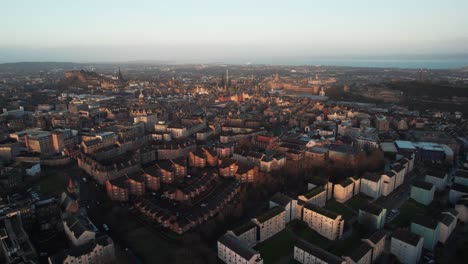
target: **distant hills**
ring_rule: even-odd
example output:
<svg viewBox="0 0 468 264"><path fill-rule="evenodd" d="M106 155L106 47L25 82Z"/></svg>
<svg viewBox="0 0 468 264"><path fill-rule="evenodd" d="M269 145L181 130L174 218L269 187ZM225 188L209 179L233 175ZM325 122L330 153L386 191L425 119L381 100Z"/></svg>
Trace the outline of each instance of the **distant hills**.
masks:
<svg viewBox="0 0 468 264"><path fill-rule="evenodd" d="M0 71L5 72L16 72L23 73L43 71L48 71L56 69L64 69L66 70L76 68L80 68L83 64L67 62L19 62L15 63L6 63L0 64Z"/></svg>

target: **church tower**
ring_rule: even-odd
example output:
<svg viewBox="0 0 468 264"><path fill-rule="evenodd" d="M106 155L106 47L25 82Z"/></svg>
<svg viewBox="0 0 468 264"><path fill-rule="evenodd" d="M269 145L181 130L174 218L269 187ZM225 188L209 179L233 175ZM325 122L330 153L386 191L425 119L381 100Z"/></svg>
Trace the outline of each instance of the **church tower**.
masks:
<svg viewBox="0 0 468 264"><path fill-rule="evenodd" d="M119 81L123 82L124 80L123 76L121 72L120 68L119 66L118 73L118 77Z"/></svg>
<svg viewBox="0 0 468 264"><path fill-rule="evenodd" d="M138 102L140 105L144 105L145 103L145 98L142 92L142 90L140 90L140 93L138 98Z"/></svg>

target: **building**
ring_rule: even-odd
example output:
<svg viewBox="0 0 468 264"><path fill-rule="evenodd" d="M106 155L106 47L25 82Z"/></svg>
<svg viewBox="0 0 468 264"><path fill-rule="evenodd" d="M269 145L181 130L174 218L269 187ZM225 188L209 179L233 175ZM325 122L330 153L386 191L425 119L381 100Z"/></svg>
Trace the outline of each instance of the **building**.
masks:
<svg viewBox="0 0 468 264"><path fill-rule="evenodd" d="M464 223L468 223L468 195L465 195L459 199L455 205L455 209L458 213L458 218L460 222Z"/></svg>
<svg viewBox="0 0 468 264"><path fill-rule="evenodd" d="M384 116L380 115L376 115L374 118L375 128L380 132L385 132L389 130L390 123L388 119Z"/></svg>
<svg viewBox="0 0 468 264"><path fill-rule="evenodd" d="M285 211L285 222L288 223L296 219L297 219L297 200L295 200L291 198L284 194L277 192L279 193L274 194L270 200L269 204L270 208L272 208L276 206L282 207Z"/></svg>
<svg viewBox="0 0 468 264"><path fill-rule="evenodd" d="M334 255L329 252L301 239L298 239L294 246L293 258L298 262L304 264L345 264L346 262L345 260L339 257Z"/></svg>
<svg viewBox="0 0 468 264"><path fill-rule="evenodd" d="M368 264L372 263L372 247L368 244L364 242L361 242L360 245L355 248L349 256L345 256L343 257L346 261L347 264Z"/></svg>
<svg viewBox="0 0 468 264"><path fill-rule="evenodd" d="M145 194L146 187L145 185L146 179L144 175L142 175L141 171L134 173L125 175L127 177L126 181L129 191L130 195L141 196Z"/></svg>
<svg viewBox="0 0 468 264"><path fill-rule="evenodd" d="M337 201L341 203L345 202L354 196L354 190L355 186L353 181L349 178L347 178L337 184L334 184L333 195L336 200Z"/></svg>
<svg viewBox="0 0 468 264"><path fill-rule="evenodd" d="M371 263L378 263L377 261L384 251L385 250L386 240L387 236L385 231L383 230L379 230L374 233L368 238L366 239L362 239L362 241L368 244L372 249L372 254Z"/></svg>
<svg viewBox="0 0 468 264"><path fill-rule="evenodd" d="M159 174L158 170L156 166L151 166L143 169L143 175L145 178L145 184L147 189L151 191L156 191L160 189L160 182L161 178L159 175Z"/></svg>
<svg viewBox="0 0 468 264"><path fill-rule="evenodd" d="M105 235L82 245L70 248L52 256L48 260L48 264L64 264L81 263L86 264L97 263L108 264L116 262L115 255L115 251L114 244L112 240L109 236Z"/></svg>
<svg viewBox="0 0 468 264"><path fill-rule="evenodd" d="M461 170L459 169L455 171L454 177L454 181L455 183L463 185L468 187L468 170Z"/></svg>
<svg viewBox="0 0 468 264"><path fill-rule="evenodd" d="M54 150L52 142L52 136L50 132L45 132L41 133L37 133L28 135L26 135L25 139L25 143L26 147L30 152L34 153L38 153L42 155L47 155L51 154L55 151Z"/></svg>
<svg viewBox="0 0 468 264"><path fill-rule="evenodd" d="M306 204L303 206L302 219L305 223L306 222L309 227L317 232L321 235L331 240L335 240L341 238L343 234L344 224L344 220L341 215L335 213L324 208L311 204Z"/></svg>
<svg viewBox="0 0 468 264"><path fill-rule="evenodd" d="M398 230L393 233L391 238L390 253L397 257L400 262L406 264L417 264L421 257L423 245L424 238L418 235L406 230Z"/></svg>
<svg viewBox="0 0 468 264"><path fill-rule="evenodd" d="M395 174L395 189L401 185L403 184L407 171L407 169L402 165L398 163L396 163L392 165L392 170Z"/></svg>
<svg viewBox="0 0 468 264"><path fill-rule="evenodd" d="M424 238L423 245L424 249L433 250L439 240L439 232L440 227L439 222L435 220L428 217L421 216L415 218L411 225L411 232L420 236Z"/></svg>
<svg viewBox="0 0 468 264"><path fill-rule="evenodd" d="M228 232L230 232L234 235L240 240L249 246L253 246L257 244L258 240L257 236L258 232L258 226L252 221L247 221L247 222Z"/></svg>
<svg viewBox="0 0 468 264"><path fill-rule="evenodd" d="M0 217L0 262L8 264L12 263L35 263L37 259L36 252L26 232L23 228L22 219L20 213L15 213Z"/></svg>
<svg viewBox="0 0 468 264"><path fill-rule="evenodd" d="M363 205L359 210L358 220L360 224L366 226L367 228L376 230L377 229L381 229L384 227L386 220L386 215L387 209L384 208L376 204L372 203L368 203L368 204Z"/></svg>
<svg viewBox="0 0 468 264"><path fill-rule="evenodd" d="M189 166L192 167L202 168L206 167L207 162L207 158L205 153L202 149L198 148L196 150L189 153Z"/></svg>
<svg viewBox="0 0 468 264"><path fill-rule="evenodd" d="M94 225L87 217L79 215L79 216L72 215L63 220L63 224L65 233L74 246L78 246L83 245L95 239L96 237L97 228Z"/></svg>
<svg viewBox="0 0 468 264"><path fill-rule="evenodd" d="M428 205L433 201L435 189L434 185L431 183L426 182L422 181L416 181L411 187L411 198L415 200L415 201L419 203L427 206Z"/></svg>
<svg viewBox="0 0 468 264"><path fill-rule="evenodd" d="M452 233L456 227L457 223L457 220L458 212L452 209L448 211L443 212L438 216L439 228L438 241L442 243L445 243Z"/></svg>
<svg viewBox="0 0 468 264"><path fill-rule="evenodd" d="M467 186L456 183L453 183L451 187L449 193L449 202L456 204L463 196L468 195L468 188Z"/></svg>
<svg viewBox="0 0 468 264"><path fill-rule="evenodd" d="M360 192L374 199L378 199L381 195L382 191L382 179L381 175L376 174L372 173L364 173L361 179L361 181Z"/></svg>
<svg viewBox="0 0 468 264"><path fill-rule="evenodd" d="M392 171L388 171L381 175L382 181L382 196L387 196L393 192L396 187L396 174Z"/></svg>
<svg viewBox="0 0 468 264"><path fill-rule="evenodd" d="M308 203L316 205L320 207L325 207L325 206L327 199L327 193L326 189L322 186L317 186L310 190L306 193L298 196L298 200L304 202L304 203ZM300 218L300 217L301 216L297 217Z"/></svg>
<svg viewBox="0 0 468 264"><path fill-rule="evenodd" d="M285 210L281 207L277 206L268 210L268 211L251 220L258 226L259 232L259 237L258 242L262 242L273 236L284 229L286 225L286 221Z"/></svg>
<svg viewBox="0 0 468 264"><path fill-rule="evenodd" d="M106 189L108 197L113 201L126 202L129 200L129 193L127 185L127 182L125 177L121 177L113 180L107 181L106 182Z"/></svg>
<svg viewBox="0 0 468 264"><path fill-rule="evenodd" d="M241 241L232 234L226 233L218 239L217 247L218 249L218 258L222 261L227 264L263 264L263 260L258 252L254 250Z"/></svg>
<svg viewBox="0 0 468 264"><path fill-rule="evenodd" d="M427 172L425 176L425 181L430 183L434 185L436 189L436 191L442 191L447 187L448 179L447 173L443 171L439 170L432 170L428 172Z"/></svg>
<svg viewBox="0 0 468 264"><path fill-rule="evenodd" d="M255 166L256 165L242 164L243 163L239 164L239 165L235 175L236 180L240 181L241 182L254 182L257 178L259 171L259 167Z"/></svg>

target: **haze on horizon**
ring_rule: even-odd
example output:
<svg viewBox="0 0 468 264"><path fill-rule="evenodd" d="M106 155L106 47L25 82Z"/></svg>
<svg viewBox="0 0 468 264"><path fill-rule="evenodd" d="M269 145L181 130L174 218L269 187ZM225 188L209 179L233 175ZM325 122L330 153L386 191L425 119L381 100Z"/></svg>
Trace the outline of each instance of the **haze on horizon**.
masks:
<svg viewBox="0 0 468 264"><path fill-rule="evenodd" d="M284 60L302 58L332 58L397 56L468 54L468 0L396 0L392 1L376 0L338 1L299 0L289 1L265 0L247 1L184 0L162 1L158 0L116 1L99 1L21 0L17 1L3 1L0 5L2 11L0 33L0 62L41 61L106 62L148 60L179 62L216 62L220 61L255 62L265 60Z"/></svg>

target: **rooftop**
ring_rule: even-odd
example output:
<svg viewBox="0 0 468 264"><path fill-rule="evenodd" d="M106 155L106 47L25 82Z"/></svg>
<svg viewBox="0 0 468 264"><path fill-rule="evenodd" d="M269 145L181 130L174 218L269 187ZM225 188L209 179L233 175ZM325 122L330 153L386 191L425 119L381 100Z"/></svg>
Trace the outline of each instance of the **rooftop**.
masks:
<svg viewBox="0 0 468 264"><path fill-rule="evenodd" d="M308 204L308 203L304 205L304 208L315 212L319 214L327 217L331 219L337 219L340 215L334 212L318 206L312 204Z"/></svg>
<svg viewBox="0 0 468 264"><path fill-rule="evenodd" d="M261 223L263 223L269 220L285 211L284 209L278 206L272 208L271 209L264 213L259 216L256 217L257 220Z"/></svg>
<svg viewBox="0 0 468 264"><path fill-rule="evenodd" d="M428 182L422 181L415 181L413 184L413 186L421 189L430 190L433 188L433 184Z"/></svg>
<svg viewBox="0 0 468 264"><path fill-rule="evenodd" d="M331 264L340 264L344 262L344 260L339 257L332 254L312 244L301 239L298 239L295 244L295 247L299 248L307 252L323 261L323 262Z"/></svg>
<svg viewBox="0 0 468 264"><path fill-rule="evenodd" d="M247 260L249 260L258 253L238 239L238 238L230 234L227 233L220 237L218 241L230 249L235 252L243 258Z"/></svg>
<svg viewBox="0 0 468 264"><path fill-rule="evenodd" d="M406 230L401 229L394 232L393 233L392 237L399 240L411 245L416 246L422 238L422 237L407 230Z"/></svg>

